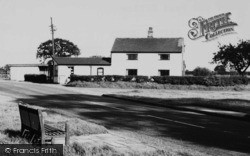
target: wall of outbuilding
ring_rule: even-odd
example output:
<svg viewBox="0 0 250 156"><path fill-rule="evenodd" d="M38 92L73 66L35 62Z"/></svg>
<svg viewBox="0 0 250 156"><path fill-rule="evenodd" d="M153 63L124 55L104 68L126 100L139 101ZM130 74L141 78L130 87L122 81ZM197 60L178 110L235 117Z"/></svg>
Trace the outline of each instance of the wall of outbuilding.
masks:
<svg viewBox="0 0 250 156"><path fill-rule="evenodd" d="M57 82L61 84L65 84L70 81L69 80L71 73L71 68L69 67L74 67L74 73L72 74L79 75L97 75L97 69L99 68L103 68L104 70L104 75L108 75L112 74L111 71L111 67L109 66L97 66L81 65L83 66L77 65L78 66L70 65L58 65L57 67L58 73Z"/></svg>
<svg viewBox="0 0 250 156"><path fill-rule="evenodd" d="M39 67L11 67L10 70L10 79L13 80L20 81L24 81L24 75L27 74L40 74L40 72Z"/></svg>

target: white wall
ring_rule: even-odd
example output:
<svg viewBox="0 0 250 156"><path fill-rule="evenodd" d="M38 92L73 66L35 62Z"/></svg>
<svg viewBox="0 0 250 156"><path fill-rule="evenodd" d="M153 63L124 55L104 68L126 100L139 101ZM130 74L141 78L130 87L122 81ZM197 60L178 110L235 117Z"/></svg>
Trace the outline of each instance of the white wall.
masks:
<svg viewBox="0 0 250 156"><path fill-rule="evenodd" d="M10 78L11 80L24 81L24 75L27 74L40 74L39 67L11 67L10 70Z"/></svg>
<svg viewBox="0 0 250 156"><path fill-rule="evenodd" d="M101 67L104 68L104 75L110 75L111 73L110 66L74 66L74 74L77 75L97 75L97 68ZM65 84L69 81L68 77L69 78L71 74L71 69L69 67L71 66L59 65L58 68L58 79L59 80L55 81L61 84Z"/></svg>
<svg viewBox="0 0 250 156"><path fill-rule="evenodd" d="M182 54L180 53L170 53L170 60L160 60L160 57L158 53L139 53L138 56L138 60L127 60L127 54L125 53L112 53L112 61L111 65L112 75L126 75L126 69L137 69L138 73L137 72L138 75L153 76L159 76L158 70L170 70L170 76L181 76L182 74Z"/></svg>

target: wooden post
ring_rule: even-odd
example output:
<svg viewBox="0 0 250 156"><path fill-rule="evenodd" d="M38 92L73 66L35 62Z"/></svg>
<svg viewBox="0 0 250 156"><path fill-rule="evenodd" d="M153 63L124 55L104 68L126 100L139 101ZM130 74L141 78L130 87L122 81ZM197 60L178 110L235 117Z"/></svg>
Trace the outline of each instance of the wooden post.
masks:
<svg viewBox="0 0 250 156"><path fill-rule="evenodd" d="M69 145L70 138L69 133L69 125L67 121L65 124L65 145Z"/></svg>
<svg viewBox="0 0 250 156"><path fill-rule="evenodd" d="M45 144L45 135L44 124L44 120L42 115L42 111L40 110L38 110L38 112L40 123L41 137L41 144Z"/></svg>

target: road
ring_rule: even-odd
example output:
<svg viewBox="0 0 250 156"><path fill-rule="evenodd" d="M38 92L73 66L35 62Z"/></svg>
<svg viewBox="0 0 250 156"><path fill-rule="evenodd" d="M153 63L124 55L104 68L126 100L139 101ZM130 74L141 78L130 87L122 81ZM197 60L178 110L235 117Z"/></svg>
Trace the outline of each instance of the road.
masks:
<svg viewBox="0 0 250 156"><path fill-rule="evenodd" d="M87 92L86 94L73 89L57 85L45 84L37 84L21 82L5 81L0 81L0 94L12 97L16 99L16 101L22 101L30 104L44 107L54 109L71 116L76 116L86 120L100 124L111 130L120 130L120 129L138 132L154 137L171 138L178 139L203 146L229 150L246 153L250 153L250 124L249 122L223 118L185 111L179 111L165 108L149 106L138 103L109 98L98 95L91 95Z"/></svg>

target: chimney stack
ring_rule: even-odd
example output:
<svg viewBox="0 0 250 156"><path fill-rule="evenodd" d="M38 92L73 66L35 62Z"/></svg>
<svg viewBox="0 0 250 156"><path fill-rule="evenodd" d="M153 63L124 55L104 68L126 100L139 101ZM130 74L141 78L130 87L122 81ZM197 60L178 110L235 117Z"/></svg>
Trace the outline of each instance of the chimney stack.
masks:
<svg viewBox="0 0 250 156"><path fill-rule="evenodd" d="M151 27L149 27L148 34L148 38L153 38L153 28Z"/></svg>

